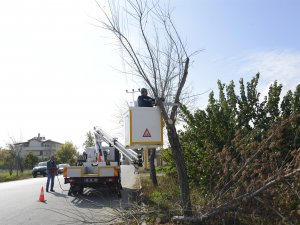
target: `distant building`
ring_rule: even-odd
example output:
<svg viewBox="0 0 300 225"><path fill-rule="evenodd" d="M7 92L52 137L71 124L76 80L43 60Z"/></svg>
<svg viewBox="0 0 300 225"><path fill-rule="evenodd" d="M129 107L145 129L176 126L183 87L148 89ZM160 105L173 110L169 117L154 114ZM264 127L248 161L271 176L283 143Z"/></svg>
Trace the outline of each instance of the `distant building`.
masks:
<svg viewBox="0 0 300 225"><path fill-rule="evenodd" d="M22 142L14 144L20 149L20 157L24 158L24 156L28 153L32 151L33 155L37 156L41 159L47 159L52 155L54 155L56 151L62 144L58 142L47 139L39 134L38 135L38 136L31 139L26 142Z"/></svg>

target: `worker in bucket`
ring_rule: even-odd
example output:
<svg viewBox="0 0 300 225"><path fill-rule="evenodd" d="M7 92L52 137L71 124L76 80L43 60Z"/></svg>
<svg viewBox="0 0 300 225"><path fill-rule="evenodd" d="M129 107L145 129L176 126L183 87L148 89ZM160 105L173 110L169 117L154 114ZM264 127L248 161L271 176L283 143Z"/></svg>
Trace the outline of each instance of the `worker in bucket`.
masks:
<svg viewBox="0 0 300 225"><path fill-rule="evenodd" d="M54 179L57 172L57 168L55 160L55 158L53 155L51 156L49 161L47 161L47 179L46 188L46 192L49 192L49 186L51 180L50 192L55 192L54 188L53 190L54 184Z"/></svg>
<svg viewBox="0 0 300 225"><path fill-rule="evenodd" d="M141 94L138 98L138 107L153 107L155 102L155 99L152 98L148 96L148 94L147 89L143 88L141 90Z"/></svg>
<svg viewBox="0 0 300 225"><path fill-rule="evenodd" d="M138 98L138 107L153 107L155 104L155 99L152 98L148 96L148 94L147 89L143 88L141 90L141 94ZM139 173L138 168L139 167L133 167L135 168L134 171L135 175L137 172L137 174ZM154 149L149 149L150 151L149 150L148 154ZM155 149L154 150L155 152ZM148 157L149 159L149 156Z"/></svg>

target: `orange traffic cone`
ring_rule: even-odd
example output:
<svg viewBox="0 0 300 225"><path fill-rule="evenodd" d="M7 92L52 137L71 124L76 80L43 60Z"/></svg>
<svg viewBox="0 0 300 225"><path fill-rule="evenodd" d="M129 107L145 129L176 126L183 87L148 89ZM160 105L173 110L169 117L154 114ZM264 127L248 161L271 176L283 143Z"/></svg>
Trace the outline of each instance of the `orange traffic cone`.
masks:
<svg viewBox="0 0 300 225"><path fill-rule="evenodd" d="M42 185L41 190L40 196L38 201L41 202L46 202L46 201L44 197L44 190Z"/></svg>

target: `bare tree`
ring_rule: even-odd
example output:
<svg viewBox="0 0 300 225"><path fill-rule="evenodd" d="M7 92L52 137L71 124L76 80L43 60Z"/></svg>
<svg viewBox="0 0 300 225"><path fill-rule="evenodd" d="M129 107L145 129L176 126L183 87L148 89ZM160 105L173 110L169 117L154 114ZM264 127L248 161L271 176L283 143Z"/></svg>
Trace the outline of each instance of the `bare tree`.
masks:
<svg viewBox="0 0 300 225"><path fill-rule="evenodd" d="M175 124L177 116L178 108L182 99L182 95L184 91L190 63L190 56L177 31L171 18L171 14L168 6L164 7L158 2L142 0L127 0L123 5L119 5L114 1L108 1L108 8L97 3L106 18L100 20L102 27L112 33L121 47L124 51L123 59L126 65L130 69L127 72L139 79L150 91L156 100L157 104L161 111L166 125L168 140L171 147L173 156L175 160L178 173L178 177L181 193L181 203L184 215L191 215L191 206L189 184L181 146ZM171 104L164 104L164 99ZM133 34L138 36L137 40Z"/></svg>
<svg viewBox="0 0 300 225"><path fill-rule="evenodd" d="M19 175L19 171L20 169L22 173L23 172L22 165L21 153L22 149L22 143L17 143L12 137L11 139L11 143L8 143L7 146L10 151L11 158L14 160L15 160L17 176ZM10 171L11 175L12 174L13 164L11 164Z"/></svg>

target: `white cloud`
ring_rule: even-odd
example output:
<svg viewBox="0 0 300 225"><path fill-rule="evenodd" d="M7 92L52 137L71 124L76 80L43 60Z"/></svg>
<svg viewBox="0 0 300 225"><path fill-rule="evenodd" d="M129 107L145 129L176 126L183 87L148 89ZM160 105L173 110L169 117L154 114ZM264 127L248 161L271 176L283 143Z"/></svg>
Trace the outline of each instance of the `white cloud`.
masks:
<svg viewBox="0 0 300 225"><path fill-rule="evenodd" d="M260 82L261 86L268 86L276 80L283 85L283 92L284 92L290 89L293 90L295 89L296 85L300 83L300 52L292 50L274 50L270 51L264 51L253 53L241 59L241 68L239 73L244 74L255 74L259 71L261 75ZM265 93L265 87L264 90Z"/></svg>

